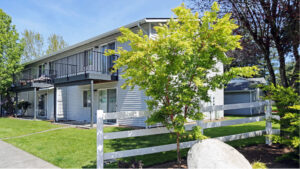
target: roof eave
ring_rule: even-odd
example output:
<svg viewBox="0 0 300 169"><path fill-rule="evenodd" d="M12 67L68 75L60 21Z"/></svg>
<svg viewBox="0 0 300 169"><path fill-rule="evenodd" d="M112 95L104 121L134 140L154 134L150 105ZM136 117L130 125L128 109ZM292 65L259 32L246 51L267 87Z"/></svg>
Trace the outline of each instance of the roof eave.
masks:
<svg viewBox="0 0 300 169"><path fill-rule="evenodd" d="M92 42L97 40L108 36L119 32L119 30L121 27L120 27L118 28L105 33L99 35L86 40L75 44L60 50L50 54L34 60L27 62L24 63L24 65L29 65L35 63L53 56L67 51L75 48ZM124 27L131 28L137 26L138 24L142 24L148 22L155 22L155 19L151 18L148 19L146 18L139 20L132 23L128 24L124 26L121 26ZM163 22L167 21L167 19L156 19L156 22Z"/></svg>

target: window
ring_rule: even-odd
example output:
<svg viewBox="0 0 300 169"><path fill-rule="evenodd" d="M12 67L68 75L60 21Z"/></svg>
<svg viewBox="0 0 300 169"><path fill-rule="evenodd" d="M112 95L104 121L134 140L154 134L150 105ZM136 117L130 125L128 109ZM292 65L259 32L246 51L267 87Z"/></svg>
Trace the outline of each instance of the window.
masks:
<svg viewBox="0 0 300 169"><path fill-rule="evenodd" d="M114 64L113 62L117 59L116 58L115 56L104 56L105 51L109 49L114 50L115 48L115 42L113 42L106 45L104 45L101 47L102 59L101 57L102 61L102 72L110 72Z"/></svg>
<svg viewBox="0 0 300 169"><path fill-rule="evenodd" d="M83 107L90 107L91 105L91 92L89 91L83 91Z"/></svg>

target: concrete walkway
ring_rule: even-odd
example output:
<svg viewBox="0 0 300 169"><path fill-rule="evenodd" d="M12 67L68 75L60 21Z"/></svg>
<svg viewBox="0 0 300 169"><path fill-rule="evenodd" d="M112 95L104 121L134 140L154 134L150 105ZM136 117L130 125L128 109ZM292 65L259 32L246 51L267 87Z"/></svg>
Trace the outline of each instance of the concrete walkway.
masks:
<svg viewBox="0 0 300 169"><path fill-rule="evenodd" d="M59 168L37 157L26 152L7 143L0 140L0 168L52 168L59 169Z"/></svg>

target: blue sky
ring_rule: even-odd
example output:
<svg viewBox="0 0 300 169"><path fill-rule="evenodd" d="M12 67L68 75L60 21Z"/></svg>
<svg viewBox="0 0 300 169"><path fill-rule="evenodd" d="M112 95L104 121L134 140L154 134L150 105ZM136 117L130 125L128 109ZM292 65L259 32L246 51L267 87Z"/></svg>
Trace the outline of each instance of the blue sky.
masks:
<svg viewBox="0 0 300 169"><path fill-rule="evenodd" d="M41 33L45 38L54 33L62 35L69 45L74 44L92 37L135 21L147 17L171 17L172 15L171 9L179 6L182 2L182 0L0 0L0 8L4 10L7 14L11 16L16 27L19 33L25 29L29 29Z"/></svg>

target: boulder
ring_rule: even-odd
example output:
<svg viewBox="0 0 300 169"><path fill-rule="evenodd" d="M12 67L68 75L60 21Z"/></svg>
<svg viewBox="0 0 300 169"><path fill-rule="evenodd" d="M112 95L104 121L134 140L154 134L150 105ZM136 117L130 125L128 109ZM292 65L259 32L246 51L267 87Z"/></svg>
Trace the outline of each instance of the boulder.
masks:
<svg viewBox="0 0 300 169"><path fill-rule="evenodd" d="M201 141L200 141L192 146L188 153L187 163L189 169L199 169L203 168L208 169L252 169L252 168L248 160L240 153L235 149L229 145L223 142L216 139L206 139Z"/></svg>

